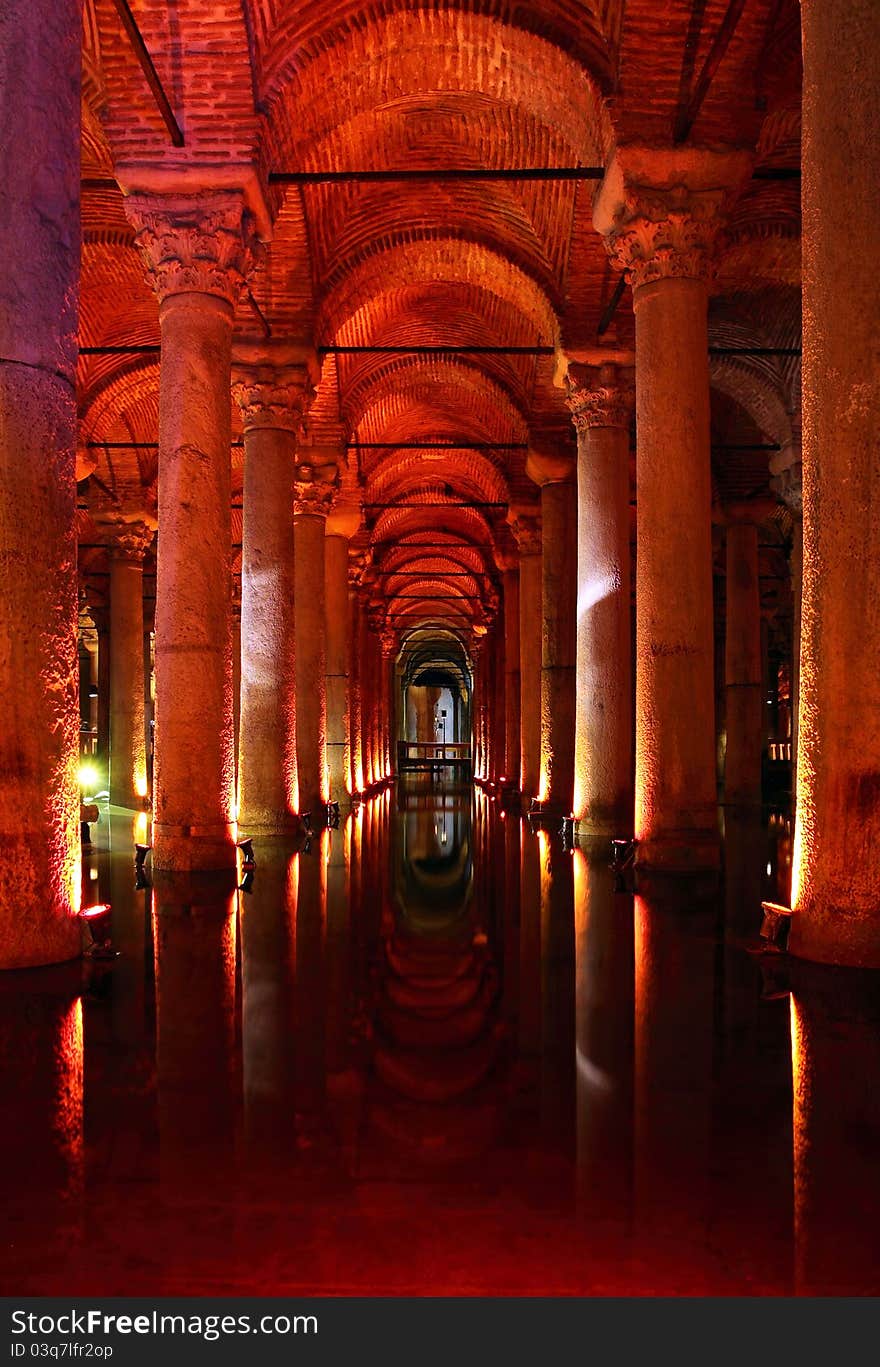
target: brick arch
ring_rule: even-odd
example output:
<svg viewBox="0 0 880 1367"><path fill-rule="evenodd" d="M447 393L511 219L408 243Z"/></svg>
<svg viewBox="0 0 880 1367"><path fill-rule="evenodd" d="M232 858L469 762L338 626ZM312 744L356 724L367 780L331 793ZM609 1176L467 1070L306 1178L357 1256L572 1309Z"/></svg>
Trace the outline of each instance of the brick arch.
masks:
<svg viewBox="0 0 880 1367"><path fill-rule="evenodd" d="M362 309L368 314L371 302L388 292L418 285L442 283L457 287L467 286L476 298L498 299L509 305L528 322L536 338L551 345L559 332L557 314L546 291L537 280L498 251L480 242L443 237L379 245L369 250L356 262L350 262L344 275L320 302L317 317L318 334L329 341Z"/></svg>
<svg viewBox="0 0 880 1367"><path fill-rule="evenodd" d="M456 436L462 414L470 413L492 438L518 440L525 439L526 417L512 395L478 365L466 363L464 359L394 357L365 375L360 384L343 394L342 411L350 430L360 429L361 440L368 440L366 433L377 433L375 440L384 440L391 420L406 416L410 421L398 438L420 439L445 430Z"/></svg>
<svg viewBox="0 0 880 1367"><path fill-rule="evenodd" d="M612 85L608 45L601 29L586 9L551 0L530 6L490 0L477 13L451 1L413 7L409 0L350 0L333 6L332 17L318 4L288 12L275 26L267 16L258 59L260 94L268 108L271 136L280 150L303 153L340 121L407 95L472 91L527 110L566 138L576 155L594 160L611 145L611 125L602 95ZM254 6L264 11L266 0Z"/></svg>
<svg viewBox="0 0 880 1367"><path fill-rule="evenodd" d="M509 495L508 486L503 474L489 458L478 452L444 450L437 460L427 458L425 453L404 450L390 453L374 468L368 479L365 490L365 499L401 497L406 490L424 480L427 475L439 470L443 481L463 497L490 502L507 502Z"/></svg>

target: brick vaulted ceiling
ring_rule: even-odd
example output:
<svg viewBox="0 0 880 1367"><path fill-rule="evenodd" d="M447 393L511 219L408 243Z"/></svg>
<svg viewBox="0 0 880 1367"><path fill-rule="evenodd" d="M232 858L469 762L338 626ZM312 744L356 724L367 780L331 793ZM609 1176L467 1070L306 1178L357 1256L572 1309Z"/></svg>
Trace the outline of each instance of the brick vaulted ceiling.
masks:
<svg viewBox="0 0 880 1367"><path fill-rule="evenodd" d="M553 354L463 354L460 347L592 347L618 281L590 219L594 180L372 181L280 185L269 173L603 166L615 141L671 144L723 25L736 18L733 34L686 136L696 146L738 145L754 149L756 175L740 197L721 245L710 307L712 358L714 491L719 503L767 491L767 445L790 441L799 406L799 357L730 355L730 348L796 349L800 338L799 181L761 175L800 167L800 58L798 0L351 0L132 0L131 9L184 138L174 147L121 22L117 0L85 0L84 31L81 347L131 347L158 343L157 307L143 277L117 183L133 165L186 169L253 164L268 187L272 239L251 283L251 296L275 335L330 346L450 347L448 354L327 354L304 441L346 447L348 484L359 485L365 518L358 540L376 600L399 631L435 620L466 636L495 610L498 557L511 546L508 505L537 504L537 490L524 475L529 440L574 443ZM143 504L156 480L158 357L154 352L82 356L79 375L81 430L95 465L91 486L125 506ZM633 346L632 297L626 289L603 340L624 349ZM100 563L99 535L82 513L85 572ZM241 449L233 448L233 506L241 503ZM255 306L244 299L236 326L254 332Z"/></svg>

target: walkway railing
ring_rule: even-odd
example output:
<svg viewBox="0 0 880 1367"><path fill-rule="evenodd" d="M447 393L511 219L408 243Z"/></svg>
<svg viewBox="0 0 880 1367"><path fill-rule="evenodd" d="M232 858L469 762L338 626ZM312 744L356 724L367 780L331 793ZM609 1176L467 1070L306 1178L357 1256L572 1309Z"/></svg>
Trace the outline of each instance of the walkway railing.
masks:
<svg viewBox="0 0 880 1367"><path fill-rule="evenodd" d="M471 747L469 742L425 742L397 741L397 772L434 771L447 767L470 771L471 762Z"/></svg>

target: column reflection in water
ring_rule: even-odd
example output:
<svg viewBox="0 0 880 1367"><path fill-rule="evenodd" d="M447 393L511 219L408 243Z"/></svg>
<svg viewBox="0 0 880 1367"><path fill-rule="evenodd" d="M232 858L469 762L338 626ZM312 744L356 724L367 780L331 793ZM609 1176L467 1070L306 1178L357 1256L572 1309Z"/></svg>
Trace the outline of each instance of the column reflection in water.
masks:
<svg viewBox="0 0 880 1367"><path fill-rule="evenodd" d="M497 1129L498 1100L488 1082L499 1053L500 1035L497 1027L498 979L491 934L487 934L488 907L474 889L475 858L469 796L415 782L400 789L394 845L397 855L392 898L386 907L378 953L373 1062L380 1085L373 1090L369 1118L371 1131L400 1146L416 1163L433 1165L464 1160L484 1150Z"/></svg>
<svg viewBox="0 0 880 1367"><path fill-rule="evenodd" d="M683 904L680 883L674 895L656 887L635 896L635 1041L634 1184L635 1224L641 1252L657 1270L677 1271L692 1283L699 1278L708 1231L711 1136L715 958L714 907L695 898Z"/></svg>
<svg viewBox="0 0 880 1367"><path fill-rule="evenodd" d="M791 1040L794 1106L795 1291L804 1295L877 1295L880 1264L880 1087L880 973L797 964L793 977L791 1004Z"/></svg>
<svg viewBox="0 0 880 1367"><path fill-rule="evenodd" d="M247 1160L254 1168L289 1154L291 1145L292 1107L295 1094L295 1052L297 1039L295 1012L296 939L300 857L293 851L262 846L251 895L241 895L240 912L242 971L242 1043L244 1127Z"/></svg>
<svg viewBox="0 0 880 1367"><path fill-rule="evenodd" d="M579 848L574 851L574 914L576 962L576 1064L578 1201L580 1209L593 1221L610 1221L628 1226L631 1216L634 999L633 994L633 897L629 893L616 890L616 877L604 857L588 857Z"/></svg>
<svg viewBox="0 0 880 1367"><path fill-rule="evenodd" d="M235 1044L236 890L220 878L156 874L153 897L157 1015L157 1072L161 1184L164 1198L174 1201L214 1197L228 1189L232 1178L236 1108Z"/></svg>
<svg viewBox="0 0 880 1367"><path fill-rule="evenodd" d="M326 829L309 841L299 855L299 883L296 913L296 982L295 1005L296 1061L296 1110L300 1141L308 1145L312 1137L311 1130L321 1121L326 1095L326 1025L325 1021L326 979L325 949L327 897L327 863L330 833Z"/></svg>
<svg viewBox="0 0 880 1367"><path fill-rule="evenodd" d="M541 1107L545 1137L569 1157L574 1151L575 1062L575 960L573 863L571 851L564 849L560 835L542 830L538 834L540 863L541 965Z"/></svg>
<svg viewBox="0 0 880 1367"><path fill-rule="evenodd" d="M5 975L0 980L0 1086L11 1112L0 1129L0 1207L3 1211L4 1235L0 1266L5 1269L5 1283L10 1286L13 1274L17 1291L48 1292L47 1278L61 1277L54 1294L63 1294L71 1284L65 1267L79 1240L83 1182L83 1026L79 964Z"/></svg>
<svg viewBox="0 0 880 1367"><path fill-rule="evenodd" d="M761 900L775 894L767 864L768 835L759 812L729 806L724 813L724 938L720 945L713 1117L713 1229L715 1241L726 1248L729 1262L740 1269L747 1287L789 1293L791 1284L792 1198L791 1185L791 1073L785 955L756 954L762 917Z"/></svg>
<svg viewBox="0 0 880 1367"><path fill-rule="evenodd" d="M520 932L519 1019L519 1049L522 1061L537 1060L541 1052L541 862L538 836L525 821L521 821L520 866Z"/></svg>

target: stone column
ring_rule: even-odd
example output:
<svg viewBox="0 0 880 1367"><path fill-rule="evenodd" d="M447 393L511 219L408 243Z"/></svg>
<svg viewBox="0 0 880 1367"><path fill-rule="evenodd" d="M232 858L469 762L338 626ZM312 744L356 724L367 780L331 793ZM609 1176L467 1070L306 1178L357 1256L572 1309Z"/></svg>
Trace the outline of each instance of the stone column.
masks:
<svg viewBox="0 0 880 1367"><path fill-rule="evenodd" d="M144 557L156 530L149 520L108 519L98 514L96 519L110 540L110 743L109 786L111 804L128 808L142 808L148 796L145 721L143 570Z"/></svg>
<svg viewBox="0 0 880 1367"><path fill-rule="evenodd" d="M79 196L81 4L76 0L8 0L3 9L0 99L0 150L4 203L0 221L0 249L5 266L0 291L0 667L3 719L0 747L0 967L24 967L66 960L79 954L81 933L76 917L79 902L77 594L75 508L77 315L80 242Z"/></svg>
<svg viewBox="0 0 880 1367"><path fill-rule="evenodd" d="M797 796L790 949L804 958L880 968L880 672L880 518L877 513L880 376L877 365L876 321L880 305L880 226L876 198L880 135L880 94L876 74L880 43L880 8L871 0L802 0L804 76L803 97L803 582ZM854 269L853 247L855 243L864 269Z"/></svg>
<svg viewBox="0 0 880 1367"><path fill-rule="evenodd" d="M241 688L242 671L241 666L242 643L241 620L241 597L242 591L241 578L233 573L231 591L232 678L233 682L233 742L235 766L235 814L237 820L240 809L239 766L240 740Z"/></svg>
<svg viewBox="0 0 880 1367"><path fill-rule="evenodd" d="M519 589L520 631L520 790L525 801L537 796L540 783L541 710L541 598L542 560L540 522L538 514L520 509L513 512L512 528L520 556Z"/></svg>
<svg viewBox="0 0 880 1367"><path fill-rule="evenodd" d="M796 797L798 721L799 708L803 564L803 512L801 442L796 440L771 459L770 466L773 477L770 483L790 512L792 524L792 539L789 554L789 565L792 599L792 637L790 690L792 765L792 797Z"/></svg>
<svg viewBox="0 0 880 1367"><path fill-rule="evenodd" d="M232 390L242 412L245 448L243 496L241 647L241 711L239 767L239 823L246 834L282 834L298 828L297 737L298 698L295 665L295 556L294 521L296 441L314 392L318 363L301 348L284 345L237 346Z"/></svg>
<svg viewBox="0 0 880 1367"><path fill-rule="evenodd" d="M354 787L351 778L352 766L349 734L350 625L349 594L349 544L360 523L360 510L355 504L339 503L331 512L327 520L325 542L327 755L330 799L348 806Z"/></svg>
<svg viewBox="0 0 880 1367"><path fill-rule="evenodd" d="M539 799L548 813L567 815L572 811L574 777L575 688L575 636L577 565L577 508L573 460L561 455L549 455L531 450L527 460L527 473L541 486L542 552L542 573L541 756Z"/></svg>
<svg viewBox="0 0 880 1367"><path fill-rule="evenodd" d="M160 300L161 358L159 408L159 522L156 619L156 736L154 781L153 866L158 869L230 869L234 868L232 679L230 605L231 527L230 408L231 346L234 305L251 262L251 220L236 192L219 192L187 197L129 195L125 205L151 282Z"/></svg>
<svg viewBox="0 0 880 1367"><path fill-rule="evenodd" d="M362 711L362 661L360 653L361 631L361 604L357 588L352 583L348 593L351 651L350 657L349 700L349 736L352 792L356 794L363 793L366 787L365 776ZM357 564L352 569L357 574Z"/></svg>
<svg viewBox="0 0 880 1367"><path fill-rule="evenodd" d="M758 562L758 528L753 522L738 521L728 523L726 534L726 635L725 640L726 726L727 734L724 799L726 805L759 806L761 801L762 700L763 695L760 602Z"/></svg>
<svg viewBox="0 0 880 1367"><path fill-rule="evenodd" d="M303 460L296 470L295 511L295 629L296 643L297 755L300 810L315 813L329 799L326 755L326 649L325 562L324 553L325 525L333 500L336 465L325 458L328 453L309 450L302 451Z"/></svg>
<svg viewBox="0 0 880 1367"><path fill-rule="evenodd" d="M515 790L519 788L521 761L521 696L519 568L513 555L498 559L503 575L504 644L505 676L505 747L503 775L505 788Z"/></svg>
<svg viewBox="0 0 880 1367"><path fill-rule="evenodd" d="M573 812L583 833L600 836L626 835L633 829L633 738L629 438L634 400L628 374L611 365L588 367L571 365L568 374L568 402L578 436L578 537L576 631L576 696Z"/></svg>
<svg viewBox="0 0 880 1367"><path fill-rule="evenodd" d="M639 866L671 872L718 868L719 856L714 758L712 569L707 304L711 250L728 186L748 175L748 159L740 154L664 152L632 147L616 150L594 206L594 224L606 237L612 258L625 269L633 289L636 329L637 501L635 833L639 843L636 859Z"/></svg>
<svg viewBox="0 0 880 1367"><path fill-rule="evenodd" d="M396 635L391 629L385 628L381 636L381 656L383 699L383 737L382 758L383 778L389 778L396 770L396 754L394 738L397 731L395 724L396 712L396 663L399 647Z"/></svg>

